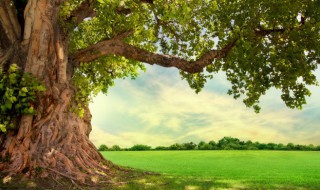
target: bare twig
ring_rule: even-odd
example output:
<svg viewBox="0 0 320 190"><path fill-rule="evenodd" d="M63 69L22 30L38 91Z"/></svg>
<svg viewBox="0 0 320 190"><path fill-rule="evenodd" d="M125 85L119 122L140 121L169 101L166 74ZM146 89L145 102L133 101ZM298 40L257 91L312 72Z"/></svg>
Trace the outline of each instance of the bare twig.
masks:
<svg viewBox="0 0 320 190"><path fill-rule="evenodd" d="M79 181L77 179L71 176L69 176L58 171L51 168L45 168L60 175L66 178L71 180L72 183L76 183L73 181ZM82 182L82 184L86 185L87 186L93 186L87 183Z"/></svg>
<svg viewBox="0 0 320 190"><path fill-rule="evenodd" d="M78 189L83 190L83 188L82 188L76 183L72 180L71 181Z"/></svg>
<svg viewBox="0 0 320 190"><path fill-rule="evenodd" d="M57 183L61 185L64 185L62 183L57 180L53 177L51 178Z"/></svg>
<svg viewBox="0 0 320 190"><path fill-rule="evenodd" d="M60 175L71 180L76 180L76 178L69 176L58 171L50 168L45 168Z"/></svg>

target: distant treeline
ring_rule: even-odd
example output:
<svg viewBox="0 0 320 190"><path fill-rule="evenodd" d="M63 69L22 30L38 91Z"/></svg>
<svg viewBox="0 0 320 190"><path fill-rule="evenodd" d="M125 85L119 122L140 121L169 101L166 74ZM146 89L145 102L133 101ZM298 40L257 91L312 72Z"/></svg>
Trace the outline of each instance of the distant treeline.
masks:
<svg viewBox="0 0 320 190"><path fill-rule="evenodd" d="M289 150L310 151L320 151L320 145L316 146L312 144L308 145L302 145L290 143L286 144L278 143L280 144L274 143L267 143L253 142L249 140L247 141L242 141L237 138L229 137L224 137L217 142L213 141L206 142L202 141L197 144L192 142L186 143L176 143L168 147L164 146L160 146L153 148L151 146L140 144L135 145L130 148L122 148L118 145L114 145L110 148L104 144L100 145L98 151L136 151L157 150L286 150L291 151Z"/></svg>

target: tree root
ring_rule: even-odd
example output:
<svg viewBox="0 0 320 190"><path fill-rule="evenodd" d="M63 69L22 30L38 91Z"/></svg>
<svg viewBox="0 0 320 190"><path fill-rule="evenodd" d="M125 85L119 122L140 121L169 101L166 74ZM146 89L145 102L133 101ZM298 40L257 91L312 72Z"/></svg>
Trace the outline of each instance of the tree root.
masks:
<svg viewBox="0 0 320 190"><path fill-rule="evenodd" d="M76 184L74 181L79 181L77 179L73 177L62 173L56 170L49 168L46 169L49 170L55 173L68 179L73 183ZM92 185L84 182L82 184L89 186L90 186Z"/></svg>

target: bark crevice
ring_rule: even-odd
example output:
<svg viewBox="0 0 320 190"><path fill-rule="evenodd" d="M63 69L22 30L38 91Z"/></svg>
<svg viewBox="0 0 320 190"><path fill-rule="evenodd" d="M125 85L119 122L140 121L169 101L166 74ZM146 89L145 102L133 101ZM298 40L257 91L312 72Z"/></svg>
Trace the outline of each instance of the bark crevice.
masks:
<svg viewBox="0 0 320 190"><path fill-rule="evenodd" d="M3 51L7 51L12 48L5 57L6 62L13 63L17 56L15 55L27 55L23 58L19 58L21 67L24 71L32 74L41 81L46 87L46 91L42 94L38 94L38 100L33 106L37 110L36 115L24 115L20 117L16 129L0 135L0 171L7 173L10 177L21 173L28 177L47 176L61 177L63 174L69 178L84 183L92 182L91 177L108 177L110 170L103 157L97 150L89 139L89 134L91 130L91 115L87 107L83 118L71 112L69 108L75 104L72 100L75 95L76 91L72 84L71 77L71 72L67 70L69 64L67 49L68 49L66 36L61 33L58 23L59 6L56 6L55 1L41 0L29 0L25 8L24 14L25 22L23 39L14 31L19 24L17 18L11 20L10 14L16 13L12 6L9 6L10 0L5 0L0 2L0 31L7 35L0 37L0 60L4 60Z"/></svg>

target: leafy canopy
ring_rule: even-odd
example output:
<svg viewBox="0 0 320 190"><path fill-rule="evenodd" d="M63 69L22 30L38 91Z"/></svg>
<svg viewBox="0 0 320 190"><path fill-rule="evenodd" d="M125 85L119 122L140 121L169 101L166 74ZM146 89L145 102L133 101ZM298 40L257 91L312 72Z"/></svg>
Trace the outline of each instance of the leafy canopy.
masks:
<svg viewBox="0 0 320 190"><path fill-rule="evenodd" d="M191 74L181 71L181 75L197 93L202 90L207 80L213 78L213 74L223 70L232 86L228 93L235 98L243 97L245 105L259 111L259 99L269 88L274 87L282 92L281 98L289 108L301 108L306 102L305 96L311 96L307 86L318 84L314 72L320 62L320 0L302 0L298 1L284 0L262 0L258 1L250 0L160 0L149 1L135 0L98 0L94 5L96 16L88 19L70 30L70 51L73 52L90 46L100 41L111 39L127 30L133 33L125 39L126 43L152 52L178 56L187 60L195 60L199 58L205 53L213 49L222 49L232 41L236 42L224 58L216 59L201 72ZM139 62L121 57L109 56L98 59L91 64L84 64L77 71L74 77L77 85L81 86L86 96L93 92L103 91L107 92L108 87L112 85L115 78L136 77L139 69L144 69L143 65ZM63 6L61 13L63 19L83 1L79 0L71 0Z"/></svg>

